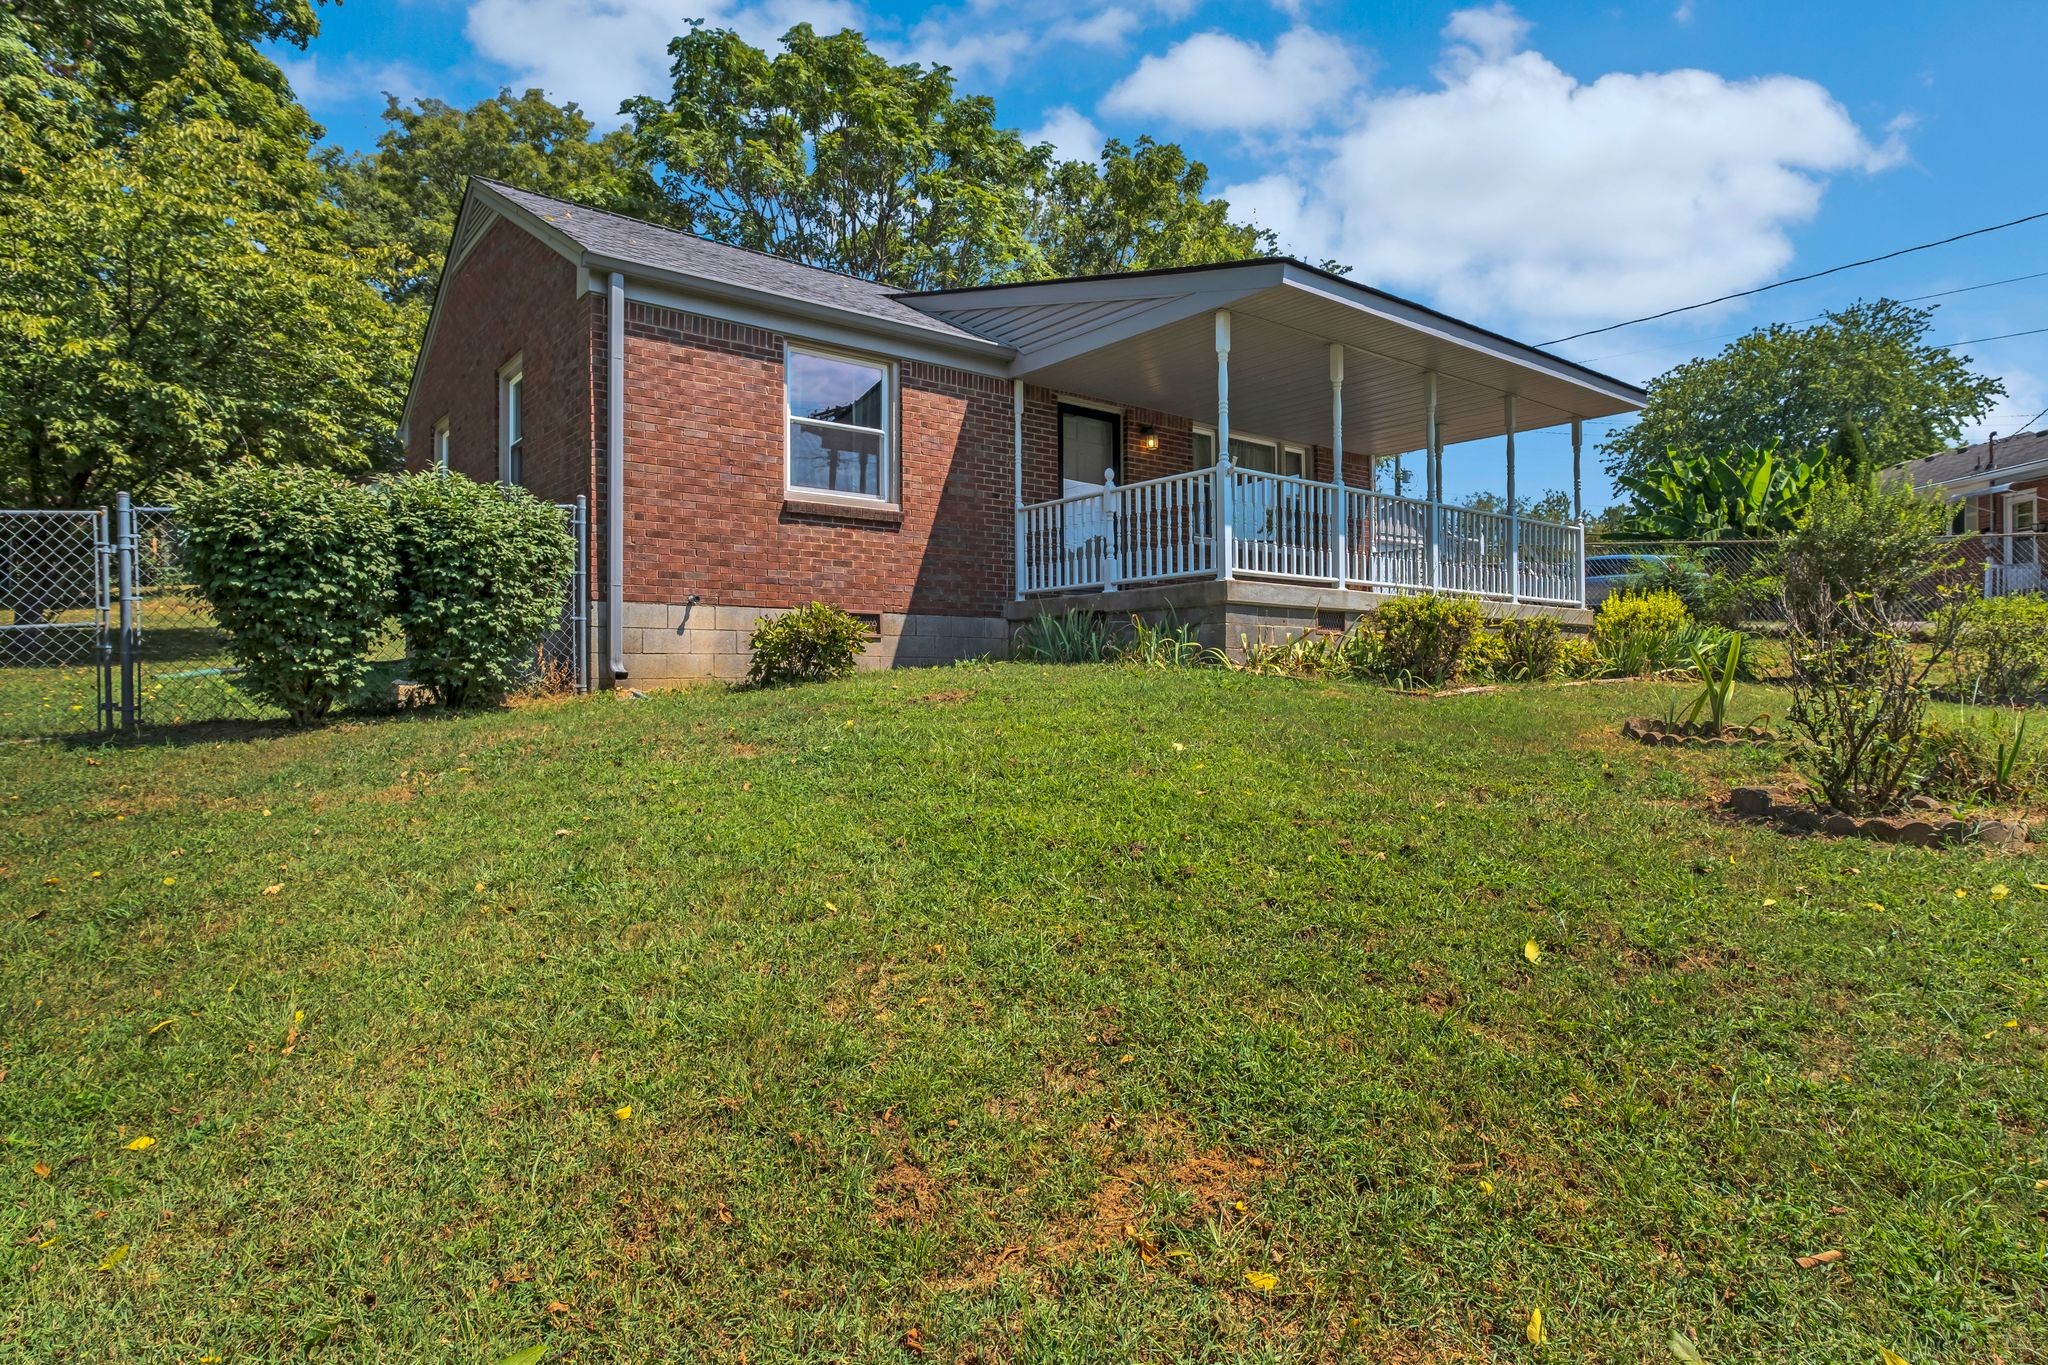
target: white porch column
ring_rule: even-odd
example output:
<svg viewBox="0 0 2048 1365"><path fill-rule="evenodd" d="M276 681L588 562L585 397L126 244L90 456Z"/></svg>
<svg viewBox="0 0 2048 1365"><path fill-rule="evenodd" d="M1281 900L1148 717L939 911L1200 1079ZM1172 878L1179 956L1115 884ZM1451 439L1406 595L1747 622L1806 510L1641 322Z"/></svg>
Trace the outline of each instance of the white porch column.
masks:
<svg viewBox="0 0 2048 1365"><path fill-rule="evenodd" d="M1573 517L1575 522L1583 524L1582 475L1581 462L1582 458L1583 420L1575 417L1571 423Z"/></svg>
<svg viewBox="0 0 2048 1365"><path fill-rule="evenodd" d="M1217 557L1216 578L1227 581L1233 578L1232 476L1230 455L1229 360L1231 345L1231 316L1228 310L1220 309L1215 314L1215 345L1217 360L1217 430L1215 512L1217 523L1215 545Z"/></svg>
<svg viewBox="0 0 2048 1365"><path fill-rule="evenodd" d="M1027 580L1027 552L1025 519L1023 509L1024 449L1023 424L1025 400L1025 384L1022 379L1013 380L1013 509L1017 599L1023 599Z"/></svg>
<svg viewBox="0 0 2048 1365"><path fill-rule="evenodd" d="M1516 461L1515 396L1507 393L1504 397L1504 420L1506 428L1506 490L1508 509L1508 588L1511 602L1519 602L1519 513L1516 497Z"/></svg>
<svg viewBox="0 0 2048 1365"><path fill-rule="evenodd" d="M1441 457L1438 424L1438 392L1437 375L1427 371L1424 375L1425 431L1426 442L1425 460L1428 578L1429 585L1433 591L1441 587Z"/></svg>
<svg viewBox="0 0 2048 1365"><path fill-rule="evenodd" d="M1334 534L1334 583L1339 588L1344 587L1348 574L1348 550L1347 545L1349 498L1344 481L1343 397L1344 367L1344 349L1342 343L1332 342L1329 347L1329 365L1332 399L1332 437L1335 529Z"/></svg>

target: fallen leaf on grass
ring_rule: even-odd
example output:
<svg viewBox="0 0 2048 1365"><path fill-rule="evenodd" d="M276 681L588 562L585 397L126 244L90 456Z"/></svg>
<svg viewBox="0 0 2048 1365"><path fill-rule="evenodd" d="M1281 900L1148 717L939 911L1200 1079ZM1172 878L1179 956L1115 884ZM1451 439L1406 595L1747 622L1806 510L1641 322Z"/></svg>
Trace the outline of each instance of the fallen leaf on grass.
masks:
<svg viewBox="0 0 2048 1365"><path fill-rule="evenodd" d="M546 1348L544 1343L530 1346L502 1357L496 1365L536 1365L545 1358Z"/></svg>
<svg viewBox="0 0 2048 1365"><path fill-rule="evenodd" d="M557 1315L571 1312L570 1305L560 1301L550 1301L546 1306L546 1312Z"/></svg>
<svg viewBox="0 0 2048 1365"><path fill-rule="evenodd" d="M1524 943L1523 955L1528 962L1532 964L1537 963L1541 955L1541 949L1533 938Z"/></svg>
<svg viewBox="0 0 2048 1365"><path fill-rule="evenodd" d="M1892 1351L1888 1348L1880 1347L1880 1365L1911 1365L1904 1357Z"/></svg>
<svg viewBox="0 0 2048 1365"><path fill-rule="evenodd" d="M1808 1256L1796 1257L1796 1263L1800 1268L1809 1269L1824 1265L1832 1264L1843 1259L1844 1253L1838 1249L1830 1249Z"/></svg>
<svg viewBox="0 0 2048 1365"><path fill-rule="evenodd" d="M2007 898L2009 894L2009 887L2004 884L1997 884L1990 888L1990 896L1994 899L2001 900Z"/></svg>
<svg viewBox="0 0 2048 1365"><path fill-rule="evenodd" d="M147 1032L147 1036L153 1036L164 1029L172 1025L177 1021L174 1019L165 1019L153 1025Z"/></svg>
<svg viewBox="0 0 2048 1365"><path fill-rule="evenodd" d="M1477 1186L1481 1194L1487 1196L1491 1196L1494 1192L1494 1187L1489 1180L1482 1178L1477 1181Z"/></svg>
<svg viewBox="0 0 2048 1365"><path fill-rule="evenodd" d="M1533 1308L1525 1329L1525 1335L1532 1345L1541 1346L1547 1343L1548 1335L1541 1308Z"/></svg>
<svg viewBox="0 0 2048 1365"><path fill-rule="evenodd" d="M1674 1329L1666 1346L1673 1357L1690 1365L1704 1365L1704 1359L1693 1339L1682 1331Z"/></svg>
<svg viewBox="0 0 2048 1365"><path fill-rule="evenodd" d="M265 887L262 894L266 896L274 896L280 894L283 889L283 884L270 884Z"/></svg>
<svg viewBox="0 0 2048 1365"><path fill-rule="evenodd" d="M148 1135L142 1135L126 1144L126 1149L132 1151L144 1151L155 1144L155 1139Z"/></svg>
<svg viewBox="0 0 2048 1365"><path fill-rule="evenodd" d="M1277 1276L1270 1272L1259 1270L1247 1270L1244 1277L1246 1282L1251 1288L1263 1292L1270 1292L1277 1288L1278 1282Z"/></svg>
<svg viewBox="0 0 2048 1365"><path fill-rule="evenodd" d="M630 1104L620 1106L614 1112L614 1117L622 1123L631 1119L633 1110Z"/></svg>
<svg viewBox="0 0 2048 1365"><path fill-rule="evenodd" d="M98 1271L109 1271L127 1258L130 1248L129 1244L121 1244L108 1251L97 1266Z"/></svg>
<svg viewBox="0 0 2048 1365"><path fill-rule="evenodd" d="M37 1161L32 1168L36 1176L42 1179L48 1179L52 1173L52 1168L45 1162Z"/></svg>

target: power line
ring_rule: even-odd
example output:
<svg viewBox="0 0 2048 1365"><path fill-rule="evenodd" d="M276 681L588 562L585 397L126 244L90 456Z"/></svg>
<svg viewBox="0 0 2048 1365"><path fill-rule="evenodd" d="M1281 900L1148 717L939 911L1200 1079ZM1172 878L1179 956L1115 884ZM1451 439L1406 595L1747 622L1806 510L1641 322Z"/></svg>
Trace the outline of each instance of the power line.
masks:
<svg viewBox="0 0 2048 1365"><path fill-rule="evenodd" d="M1742 332L1721 335L1692 343L1662 343L1585 359L1580 363L1593 365L1628 356L1661 351L1679 351L1716 341L1729 340L1744 336L1758 329L1753 327ZM1973 285L1902 298L1895 301L1907 304L1941 298L2048 277L2048 270ZM1795 326L1820 320L1823 315L1812 315L1778 325Z"/></svg>
<svg viewBox="0 0 2048 1365"><path fill-rule="evenodd" d="M1982 344L1987 342L2048 333L2048 327L2044 327L1980 338L1966 340L1943 344L1942 349L1954 349L1959 347Z"/></svg>
<svg viewBox="0 0 2048 1365"><path fill-rule="evenodd" d="M1735 300L1854 269L2047 218L2048 209L2011 220L1802 275L1779 280L1768 284L1566 336L1540 344L1547 347Z"/></svg>

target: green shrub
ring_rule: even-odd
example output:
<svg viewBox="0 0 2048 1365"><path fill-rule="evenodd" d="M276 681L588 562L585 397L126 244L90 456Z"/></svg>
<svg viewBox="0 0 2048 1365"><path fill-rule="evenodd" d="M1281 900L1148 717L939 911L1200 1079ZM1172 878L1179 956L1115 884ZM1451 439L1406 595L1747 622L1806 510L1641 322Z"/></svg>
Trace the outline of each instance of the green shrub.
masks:
<svg viewBox="0 0 2048 1365"><path fill-rule="evenodd" d="M1563 679L1581 679L1597 676L1601 668L1600 655L1590 639L1584 636L1570 636L1559 639L1553 676Z"/></svg>
<svg viewBox="0 0 2048 1365"><path fill-rule="evenodd" d="M501 701L530 667L539 641L560 621L576 546L556 509L517 487L477 482L456 474L436 471L401 476L386 487L398 568L393 607L406 641L411 676L449 706L486 705Z"/></svg>
<svg viewBox="0 0 2048 1365"><path fill-rule="evenodd" d="M1917 786L1925 792L1952 802L1978 799L2031 797L2041 791L2044 766L2048 767L2043 746L2029 740L2027 719L2022 712L2010 722L1994 717L1966 717L1952 724L1930 720L1923 734L1918 761Z"/></svg>
<svg viewBox="0 0 2048 1365"><path fill-rule="evenodd" d="M869 627L842 609L814 602L802 608L758 620L750 635L752 658L748 682L756 686L834 679L850 675L870 636Z"/></svg>
<svg viewBox="0 0 2048 1365"><path fill-rule="evenodd" d="M1958 617L1955 652L1951 665L1956 691L1963 699L1995 703L2016 703L2036 699L2048 685L2048 601L2029 594L1971 600L1952 608Z"/></svg>
<svg viewBox="0 0 2048 1365"><path fill-rule="evenodd" d="M1853 815L1897 810L1927 771L1920 752L1927 738L1928 675L1947 660L1962 622L1955 611L1932 611L1933 632L1921 643L1908 639L1911 626L1929 616L1930 587L1951 577L1961 560L1943 538L1949 516L1944 505L1895 481L1868 481L1834 486L1817 497L1809 520L1787 537L1779 557L1791 678L1789 719L1799 742L1797 758L1814 778L1829 805Z"/></svg>
<svg viewBox="0 0 2048 1365"><path fill-rule="evenodd" d="M389 609L396 568L388 510L381 495L324 470L237 463L204 480L186 480L176 494L193 574L229 641L245 690L283 709L296 725L320 719L358 692L367 670L366 650Z"/></svg>
<svg viewBox="0 0 2048 1365"><path fill-rule="evenodd" d="M1108 628L1095 612L1072 607L1060 616L1040 613L1018 630L1013 642L1013 656L1026 661L1053 664L1093 663L1105 661L1114 651L1114 641Z"/></svg>
<svg viewBox="0 0 2048 1365"><path fill-rule="evenodd" d="M1511 617L1501 622L1499 632L1504 658L1501 676L1515 680L1544 681L1556 676L1559 670L1560 651L1563 642L1557 620L1549 617Z"/></svg>
<svg viewBox="0 0 2048 1365"><path fill-rule="evenodd" d="M1473 636L1460 661L1459 676L1464 679L1501 680L1513 680L1507 642L1503 635L1483 628Z"/></svg>
<svg viewBox="0 0 2048 1365"><path fill-rule="evenodd" d="M1420 595L1394 598L1371 613L1371 628L1378 634L1386 674L1436 687L1456 681L1465 667L1474 640L1482 633L1483 617L1479 604L1469 599Z"/></svg>
<svg viewBox="0 0 2048 1365"><path fill-rule="evenodd" d="M1738 574L1710 568L1700 554L1687 546L1645 559L1639 569L1626 580L1625 591L1638 594L1667 590L1676 594L1694 619L1730 628L1736 627L1775 594L1771 580L1754 573Z"/></svg>
<svg viewBox="0 0 2048 1365"><path fill-rule="evenodd" d="M1643 676L1687 665L1690 656L1683 650L1683 632L1690 619L1682 600L1669 589L1646 593L1619 592L1602 599L1596 612L1591 638L1607 673L1614 676Z"/></svg>
<svg viewBox="0 0 2048 1365"><path fill-rule="evenodd" d="M1223 662L1222 652L1202 644L1188 627L1180 623L1169 607L1158 624L1152 624L1136 613L1131 617L1129 637L1112 645L1109 652L1117 662L1128 666L1151 669L1203 667Z"/></svg>

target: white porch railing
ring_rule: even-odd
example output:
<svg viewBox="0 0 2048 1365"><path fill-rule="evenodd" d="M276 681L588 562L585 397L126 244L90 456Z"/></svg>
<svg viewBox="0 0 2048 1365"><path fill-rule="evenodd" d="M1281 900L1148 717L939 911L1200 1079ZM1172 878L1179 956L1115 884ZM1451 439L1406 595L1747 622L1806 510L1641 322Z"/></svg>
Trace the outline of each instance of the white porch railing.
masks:
<svg viewBox="0 0 2048 1365"><path fill-rule="evenodd" d="M1583 528L1379 494L1372 491L1233 467L1185 473L1026 506L1017 511L1018 596L1122 587L1171 580L1223 576L1216 529L1228 529L1229 575L1386 591L1433 592L1543 605L1583 606ZM1339 574L1340 519L1344 562Z"/></svg>

